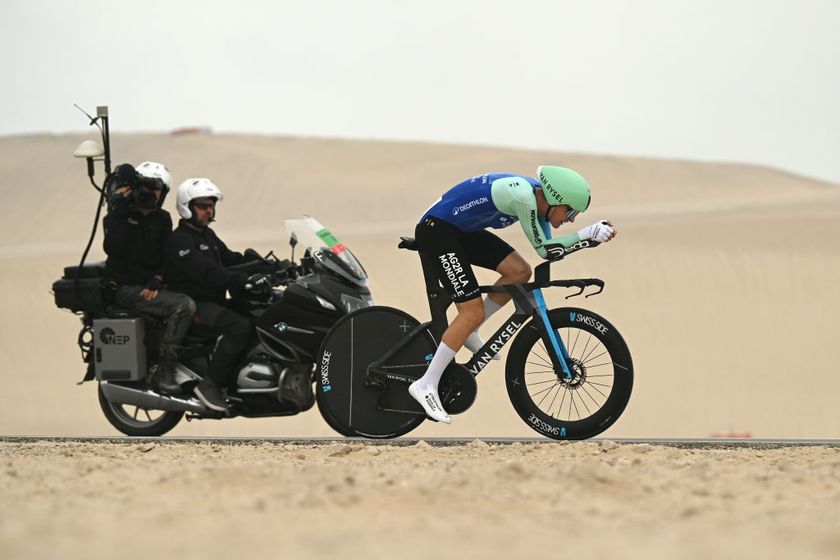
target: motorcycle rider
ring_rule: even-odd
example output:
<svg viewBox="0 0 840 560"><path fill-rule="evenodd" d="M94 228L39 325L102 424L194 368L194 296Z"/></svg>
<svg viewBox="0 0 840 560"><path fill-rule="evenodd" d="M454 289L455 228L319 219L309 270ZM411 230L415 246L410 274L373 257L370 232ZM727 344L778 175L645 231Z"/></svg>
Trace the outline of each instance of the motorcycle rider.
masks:
<svg viewBox="0 0 840 560"><path fill-rule="evenodd" d="M585 240L604 242L614 239L617 231L610 221L604 220L564 236L552 240L550 226L556 228L567 222L574 223L576 215L587 210L591 201L590 187L584 178L574 170L556 166L540 166L537 170L538 179L507 173L491 173L473 177L451 188L424 213L416 227L415 236L420 252L431 256L438 265L437 276L456 306L458 313L445 332L424 376L408 386L410 395L422 405L428 416L437 421L451 424L451 419L443 408L438 395L438 384L444 371L462 345L474 353L485 344L477 332L481 324L511 299L508 293L493 293L482 299L471 264L497 271L501 276L496 284L526 283L531 274L530 265L511 246L484 228L504 228L518 221L539 256L548 259L563 255L565 249Z"/></svg>
<svg viewBox="0 0 840 560"><path fill-rule="evenodd" d="M139 311L166 320L166 326L159 350L158 366L151 375L150 383L156 390L166 393L177 393L181 390L174 377L176 350L190 326L195 310L195 303L188 296L165 289L163 285L164 246L172 231L172 221L168 212L161 208L171 184L171 173L162 163L146 161L134 168L129 164L118 165L111 178L109 211L104 220L104 249L107 255L105 276L115 286L114 301L122 307Z"/></svg>
<svg viewBox="0 0 840 560"><path fill-rule="evenodd" d="M227 290L235 297L239 296L247 284L252 285L255 292L271 290L267 276L260 274L253 275L226 268L243 262L246 258L240 253L232 251L223 243L209 226L215 219L215 205L223 199L222 191L208 178L189 178L179 186L176 193L176 208L182 219L169 239L166 248L166 263L167 279L173 289L184 292L193 298L197 305L196 325L210 329L219 335L206 374L195 390L196 395L211 410L226 412L228 406L222 389L234 381L231 377L237 361L251 339L254 328L251 320L235 311L226 297Z"/></svg>

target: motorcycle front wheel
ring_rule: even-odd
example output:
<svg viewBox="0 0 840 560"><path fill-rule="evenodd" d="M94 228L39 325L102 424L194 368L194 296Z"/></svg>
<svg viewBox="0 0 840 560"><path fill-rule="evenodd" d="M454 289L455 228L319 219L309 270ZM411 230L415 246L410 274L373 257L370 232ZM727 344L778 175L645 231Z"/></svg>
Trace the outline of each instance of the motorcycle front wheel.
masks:
<svg viewBox="0 0 840 560"><path fill-rule="evenodd" d="M180 421L184 415L184 411L167 411L155 410L127 404L111 403L105 396L102 390L98 385L98 400L103 413L110 424L122 433L128 436L143 437L154 437L161 436L173 429Z"/></svg>

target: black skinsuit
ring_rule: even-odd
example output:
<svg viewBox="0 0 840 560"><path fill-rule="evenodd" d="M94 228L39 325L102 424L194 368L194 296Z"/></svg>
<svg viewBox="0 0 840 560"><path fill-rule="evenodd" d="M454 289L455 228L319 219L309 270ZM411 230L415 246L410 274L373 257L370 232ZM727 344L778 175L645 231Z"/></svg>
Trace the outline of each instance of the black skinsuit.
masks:
<svg viewBox="0 0 840 560"><path fill-rule="evenodd" d="M166 278L171 289L187 294L195 300L197 308L196 323L204 327L209 327L220 336L210 361L207 376L217 384L223 386L230 384L234 366L250 341L253 328L251 321L227 306L225 297L226 291L238 292L248 280L248 273L230 270L226 267L243 262L245 256L229 249L209 227L198 231L181 219L178 227L171 235L166 245Z"/></svg>

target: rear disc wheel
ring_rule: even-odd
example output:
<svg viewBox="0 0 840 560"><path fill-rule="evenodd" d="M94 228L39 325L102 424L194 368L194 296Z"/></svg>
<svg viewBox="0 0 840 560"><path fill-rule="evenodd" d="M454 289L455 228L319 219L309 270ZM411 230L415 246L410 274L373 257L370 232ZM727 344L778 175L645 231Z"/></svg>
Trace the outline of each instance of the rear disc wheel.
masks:
<svg viewBox="0 0 840 560"><path fill-rule="evenodd" d="M401 310L382 306L374 306L357 310L343 317L328 331L317 357L316 394L319 410L327 423L341 435L372 438L394 438L406 434L422 423L425 418L421 408L408 393L408 384L423 375L436 348L432 335L426 329L396 352L381 369L387 372L389 379L378 379L368 373L368 368L371 363L380 359L421 323Z"/></svg>

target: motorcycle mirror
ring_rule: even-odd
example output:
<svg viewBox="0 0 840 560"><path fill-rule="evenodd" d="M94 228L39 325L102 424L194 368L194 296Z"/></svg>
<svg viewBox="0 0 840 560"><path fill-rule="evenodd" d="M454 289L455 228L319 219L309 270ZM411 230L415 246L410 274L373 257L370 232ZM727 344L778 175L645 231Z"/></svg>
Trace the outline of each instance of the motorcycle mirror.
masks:
<svg viewBox="0 0 840 560"><path fill-rule="evenodd" d="M290 260L294 261L294 252L295 248L298 243L298 239L296 233L292 232L289 242L292 250L291 253L291 258Z"/></svg>

